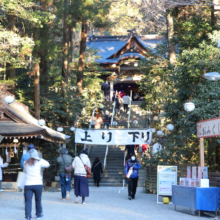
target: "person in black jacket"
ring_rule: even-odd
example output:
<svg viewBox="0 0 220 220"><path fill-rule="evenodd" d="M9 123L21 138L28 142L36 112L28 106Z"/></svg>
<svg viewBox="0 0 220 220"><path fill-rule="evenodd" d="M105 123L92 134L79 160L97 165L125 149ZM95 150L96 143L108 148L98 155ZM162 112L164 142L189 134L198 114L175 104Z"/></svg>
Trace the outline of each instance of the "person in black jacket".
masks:
<svg viewBox="0 0 220 220"><path fill-rule="evenodd" d="M99 183L101 179L101 173L103 173L102 164L99 158L97 157L96 157L94 162L93 163L91 172L92 170L93 174L94 184L97 184L97 187L99 187Z"/></svg>

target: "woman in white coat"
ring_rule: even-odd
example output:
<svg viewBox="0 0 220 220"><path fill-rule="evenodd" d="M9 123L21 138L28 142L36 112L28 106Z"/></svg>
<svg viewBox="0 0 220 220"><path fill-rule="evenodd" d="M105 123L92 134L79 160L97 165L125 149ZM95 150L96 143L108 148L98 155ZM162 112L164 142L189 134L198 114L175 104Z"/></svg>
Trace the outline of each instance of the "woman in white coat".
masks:
<svg viewBox="0 0 220 220"><path fill-rule="evenodd" d="M32 149L28 152L30 153L30 158L24 162L24 167L26 175L25 186L24 190L25 196L25 216L26 220L30 220L31 218L32 204L32 200L33 194L35 194L35 198L36 214L37 215L36 219L40 219L43 217L42 210L41 200L43 185L42 177L41 172L41 168L46 168L50 166L50 165L46 160L39 158L38 152L34 149Z"/></svg>
<svg viewBox="0 0 220 220"><path fill-rule="evenodd" d="M89 159L88 157L88 153L84 150L82 150L79 156L75 157L74 162L73 160L72 166L74 170L74 189L76 197L76 203L78 203L78 196L81 196L82 198L82 204L85 204L85 197L89 197L89 191L87 175L84 165L86 165L90 168L91 168L91 164Z"/></svg>
<svg viewBox="0 0 220 220"><path fill-rule="evenodd" d="M0 156L0 191L3 192L4 191L1 186L2 178L2 168L9 166L8 165L8 163L3 163L3 159L1 158L1 154Z"/></svg>

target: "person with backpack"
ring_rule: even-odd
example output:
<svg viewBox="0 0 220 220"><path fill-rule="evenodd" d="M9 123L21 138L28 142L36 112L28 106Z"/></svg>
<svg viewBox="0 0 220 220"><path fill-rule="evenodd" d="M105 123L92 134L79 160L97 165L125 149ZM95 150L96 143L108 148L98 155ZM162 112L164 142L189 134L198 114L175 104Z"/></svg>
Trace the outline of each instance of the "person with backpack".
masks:
<svg viewBox="0 0 220 220"><path fill-rule="evenodd" d="M129 105L131 100L127 93L126 93L124 97L123 95L124 107L124 113L127 113L128 111L128 105Z"/></svg>
<svg viewBox="0 0 220 220"><path fill-rule="evenodd" d="M97 184L97 187L99 187L99 183L101 179L101 173L103 173L102 164L99 158L100 157L96 157L94 162L93 163L92 170L91 170L93 173L94 184Z"/></svg>
<svg viewBox="0 0 220 220"><path fill-rule="evenodd" d="M58 157L57 159L58 171L60 177L61 189L62 200L69 200L70 196L71 184L71 172L67 173L65 169L65 167L71 166L73 159L69 154L68 156L68 152L67 148L62 148L61 153Z"/></svg>
<svg viewBox="0 0 220 220"><path fill-rule="evenodd" d="M128 181L128 199L130 200L135 199L136 190L138 183L138 177L139 179L138 171L141 167L141 166L138 160L136 159L135 154L132 154L131 159L126 162L124 169L124 174L125 174Z"/></svg>

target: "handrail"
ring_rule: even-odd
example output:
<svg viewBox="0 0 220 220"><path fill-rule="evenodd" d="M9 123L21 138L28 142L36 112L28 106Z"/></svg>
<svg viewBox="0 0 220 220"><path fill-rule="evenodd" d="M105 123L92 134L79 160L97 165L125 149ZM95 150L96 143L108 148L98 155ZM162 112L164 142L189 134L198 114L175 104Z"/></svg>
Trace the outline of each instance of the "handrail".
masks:
<svg viewBox="0 0 220 220"><path fill-rule="evenodd" d="M130 126L130 121L131 107L132 93L132 89L130 92L130 99L129 108L128 121L128 129Z"/></svg>
<svg viewBox="0 0 220 220"><path fill-rule="evenodd" d="M89 125L89 129L91 129L92 123L94 116L96 108L96 102L92 113L92 117ZM89 154L91 149L91 145L89 145L88 152L88 156ZM86 150L86 146L88 145L85 144L83 149Z"/></svg>
<svg viewBox="0 0 220 220"><path fill-rule="evenodd" d="M124 153L124 165L125 167L126 155L126 150Z"/></svg>
<svg viewBox="0 0 220 220"><path fill-rule="evenodd" d="M106 149L104 161L104 170L106 167L107 160L108 150L108 146L107 144Z"/></svg>
<svg viewBox="0 0 220 220"><path fill-rule="evenodd" d="M111 120L111 127L112 127L114 115L115 111L116 99L117 94L117 90L116 90L114 103L112 115Z"/></svg>

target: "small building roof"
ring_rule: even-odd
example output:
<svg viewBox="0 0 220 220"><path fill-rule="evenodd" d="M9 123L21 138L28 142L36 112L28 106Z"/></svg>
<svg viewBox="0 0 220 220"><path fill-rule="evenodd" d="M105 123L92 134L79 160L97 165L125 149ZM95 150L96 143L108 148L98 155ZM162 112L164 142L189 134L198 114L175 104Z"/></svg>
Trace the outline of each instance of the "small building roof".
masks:
<svg viewBox="0 0 220 220"><path fill-rule="evenodd" d="M38 120L31 115L29 111L28 107L21 103L17 102L15 102L9 105L10 104L5 103L4 98L8 94L5 92L0 90L0 135L4 136L5 137L34 137L42 138L48 141L62 143L67 142L70 137L70 136L64 134L54 130L46 126L39 126L38 124Z"/></svg>

